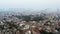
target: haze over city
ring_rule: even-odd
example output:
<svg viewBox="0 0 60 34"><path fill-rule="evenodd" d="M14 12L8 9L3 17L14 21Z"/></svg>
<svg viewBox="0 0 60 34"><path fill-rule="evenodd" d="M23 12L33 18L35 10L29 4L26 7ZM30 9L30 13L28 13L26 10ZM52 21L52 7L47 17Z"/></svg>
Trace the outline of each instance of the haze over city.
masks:
<svg viewBox="0 0 60 34"><path fill-rule="evenodd" d="M0 34L60 34L60 0L0 0Z"/></svg>
<svg viewBox="0 0 60 34"><path fill-rule="evenodd" d="M9 8L16 8L21 9L19 8L26 9L33 10L31 9L35 10L39 10L50 9L54 10L59 9L60 9L60 0L0 0L0 9L6 9L7 10Z"/></svg>

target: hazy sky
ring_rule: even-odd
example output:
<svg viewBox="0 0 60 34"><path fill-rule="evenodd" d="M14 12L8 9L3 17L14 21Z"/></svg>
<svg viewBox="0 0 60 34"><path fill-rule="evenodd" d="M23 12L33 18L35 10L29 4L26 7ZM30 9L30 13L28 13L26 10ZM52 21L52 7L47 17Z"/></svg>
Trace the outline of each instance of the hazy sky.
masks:
<svg viewBox="0 0 60 34"><path fill-rule="evenodd" d="M55 9L57 8L60 9L60 0L0 0L0 8L22 8L35 9L44 9L48 8Z"/></svg>

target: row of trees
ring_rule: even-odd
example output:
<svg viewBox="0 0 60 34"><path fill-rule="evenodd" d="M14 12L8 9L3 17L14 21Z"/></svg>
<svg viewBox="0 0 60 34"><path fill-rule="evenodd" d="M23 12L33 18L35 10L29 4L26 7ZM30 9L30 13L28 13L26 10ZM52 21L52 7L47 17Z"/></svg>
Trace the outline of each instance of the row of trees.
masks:
<svg viewBox="0 0 60 34"><path fill-rule="evenodd" d="M29 22L27 21L35 21L40 22L38 21L44 20L44 18L40 16L37 16L35 17L31 20L31 16L15 16L20 19L22 18L23 20Z"/></svg>

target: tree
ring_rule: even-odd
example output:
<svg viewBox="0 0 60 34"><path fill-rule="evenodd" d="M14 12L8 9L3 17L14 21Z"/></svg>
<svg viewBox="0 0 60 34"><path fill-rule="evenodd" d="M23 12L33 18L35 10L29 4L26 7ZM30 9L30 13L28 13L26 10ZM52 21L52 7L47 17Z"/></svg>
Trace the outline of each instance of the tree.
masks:
<svg viewBox="0 0 60 34"><path fill-rule="evenodd" d="M31 21L37 21L38 22L44 20L44 18L39 16L36 17L32 19L34 20Z"/></svg>
<svg viewBox="0 0 60 34"><path fill-rule="evenodd" d="M30 16L23 16L23 20L28 22L29 20L30 22Z"/></svg>
<svg viewBox="0 0 60 34"><path fill-rule="evenodd" d="M21 16L14 16L20 19L23 17Z"/></svg>

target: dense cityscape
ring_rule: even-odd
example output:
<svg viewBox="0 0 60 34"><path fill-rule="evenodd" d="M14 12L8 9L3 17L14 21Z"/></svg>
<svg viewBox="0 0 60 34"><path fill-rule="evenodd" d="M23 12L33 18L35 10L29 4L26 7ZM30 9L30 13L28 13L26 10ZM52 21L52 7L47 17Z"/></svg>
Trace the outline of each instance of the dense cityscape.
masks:
<svg viewBox="0 0 60 34"><path fill-rule="evenodd" d="M60 34L60 0L0 0L0 34Z"/></svg>
<svg viewBox="0 0 60 34"><path fill-rule="evenodd" d="M40 14L40 12L36 14L24 14L24 11L23 13L17 12L13 12L7 11L9 12L2 12L1 10L0 15L0 34L60 34L60 16L59 12L49 13L45 13L41 12Z"/></svg>

